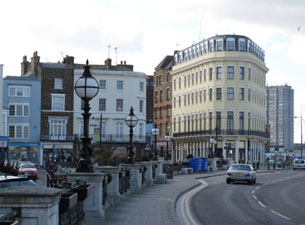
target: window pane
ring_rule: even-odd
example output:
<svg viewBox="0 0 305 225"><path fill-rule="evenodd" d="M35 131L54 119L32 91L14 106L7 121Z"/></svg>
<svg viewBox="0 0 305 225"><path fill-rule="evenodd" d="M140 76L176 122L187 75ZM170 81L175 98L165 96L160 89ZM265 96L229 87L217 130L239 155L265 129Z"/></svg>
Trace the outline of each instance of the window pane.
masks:
<svg viewBox="0 0 305 225"><path fill-rule="evenodd" d="M23 109L22 105L17 105L17 116L22 116L22 107Z"/></svg>
<svg viewBox="0 0 305 225"><path fill-rule="evenodd" d="M15 91L16 91L15 87L10 87L9 90L9 96L15 96Z"/></svg>
<svg viewBox="0 0 305 225"><path fill-rule="evenodd" d="M18 87L17 90L17 96L22 96L23 94L23 88L22 87Z"/></svg>
<svg viewBox="0 0 305 225"><path fill-rule="evenodd" d="M106 80L100 80L100 89L106 89Z"/></svg>
<svg viewBox="0 0 305 225"><path fill-rule="evenodd" d="M144 91L144 82L140 82L140 91Z"/></svg>
<svg viewBox="0 0 305 225"><path fill-rule="evenodd" d="M22 138L22 126L16 126L16 138Z"/></svg>
<svg viewBox="0 0 305 225"><path fill-rule="evenodd" d="M24 92L23 95L25 97L29 97L30 95L30 88L28 87L24 87L23 92Z"/></svg>
<svg viewBox="0 0 305 225"><path fill-rule="evenodd" d="M59 78L55 78L54 81L54 89L63 89L63 79Z"/></svg>
<svg viewBox="0 0 305 225"><path fill-rule="evenodd" d="M9 137L14 138L15 136L15 127L13 126L9 126Z"/></svg>
<svg viewBox="0 0 305 225"><path fill-rule="evenodd" d="M106 111L106 99L102 98L100 99L99 100L99 111Z"/></svg>
<svg viewBox="0 0 305 225"><path fill-rule="evenodd" d="M9 108L9 115L11 116L15 116L15 105L10 105Z"/></svg>
<svg viewBox="0 0 305 225"><path fill-rule="evenodd" d="M117 99L116 102L116 111L123 111L123 99Z"/></svg>
<svg viewBox="0 0 305 225"><path fill-rule="evenodd" d="M29 116L29 106L28 105L24 105L24 116Z"/></svg>
<svg viewBox="0 0 305 225"><path fill-rule="evenodd" d="M234 79L234 67L232 66L228 66L227 69L227 79Z"/></svg>
<svg viewBox="0 0 305 225"><path fill-rule="evenodd" d="M123 81L117 81L117 90L123 90Z"/></svg>
<svg viewBox="0 0 305 225"><path fill-rule="evenodd" d="M30 127L27 126L22 127L24 128L23 136L24 138L28 138L29 137L29 133L28 128Z"/></svg>

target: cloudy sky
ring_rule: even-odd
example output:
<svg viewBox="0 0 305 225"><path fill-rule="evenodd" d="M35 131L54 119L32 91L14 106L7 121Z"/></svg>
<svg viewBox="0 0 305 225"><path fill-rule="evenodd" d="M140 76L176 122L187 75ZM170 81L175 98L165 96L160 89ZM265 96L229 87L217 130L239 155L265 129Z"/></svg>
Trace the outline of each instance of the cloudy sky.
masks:
<svg viewBox="0 0 305 225"><path fill-rule="evenodd" d="M269 69L267 76L268 85L291 85L295 91L295 115L303 114L305 119L305 74L304 70L305 62L305 1L299 0L192 0L185 1L171 0L110 0L51 0L10 0L1 2L0 25L1 32L0 39L0 64L4 64L4 75L20 75L20 63L24 55L31 57L34 51L38 51L42 61L56 62L66 55L74 55L76 63L84 63L88 57L91 64L103 64L109 53L115 64L116 59L114 47L117 47L117 62L124 61L134 65L135 70L151 75L157 65L165 55L171 54L177 49L183 49L200 40L219 34L238 34L248 36L261 47L265 50L266 65ZM300 120L295 120L295 142L300 142Z"/></svg>

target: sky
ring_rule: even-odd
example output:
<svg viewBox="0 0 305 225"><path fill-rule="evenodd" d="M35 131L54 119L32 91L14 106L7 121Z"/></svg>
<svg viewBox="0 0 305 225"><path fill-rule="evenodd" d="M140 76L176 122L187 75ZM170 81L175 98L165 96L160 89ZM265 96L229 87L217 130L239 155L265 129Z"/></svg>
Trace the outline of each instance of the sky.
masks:
<svg viewBox="0 0 305 225"><path fill-rule="evenodd" d="M267 74L267 85L290 85L294 89L295 101L294 111L296 116L305 115L305 75L304 71L305 61L305 1L299 0L192 0L185 1L171 0L113 0L109 1L105 0L10 0L0 2L0 27L1 31L0 40L0 64L4 64L4 76L11 75L20 75L21 68L20 64L24 55L30 60L34 51L38 51L41 62L54 62L61 61L65 55L75 56L75 63L84 63L88 57L90 64L102 64L109 55L114 64L123 61L134 65L134 70L152 75L155 68L166 55L172 55L175 50L180 50L217 34L236 34L248 36L265 51L265 62L269 70ZM294 141L299 143L301 136L300 119L295 119ZM304 120L303 133L305 125Z"/></svg>

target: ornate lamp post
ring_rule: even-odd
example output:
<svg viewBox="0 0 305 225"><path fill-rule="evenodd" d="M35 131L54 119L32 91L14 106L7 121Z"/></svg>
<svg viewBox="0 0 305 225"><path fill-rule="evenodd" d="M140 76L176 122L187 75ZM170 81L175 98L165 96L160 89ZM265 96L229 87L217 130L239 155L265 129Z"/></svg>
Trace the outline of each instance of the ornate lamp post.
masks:
<svg viewBox="0 0 305 225"><path fill-rule="evenodd" d="M165 139L167 143L166 148L166 160L169 160L169 155L168 142L170 141L171 137L167 135L166 137L165 135Z"/></svg>
<svg viewBox="0 0 305 225"><path fill-rule="evenodd" d="M84 136L85 137L81 138L83 144L81 156L82 158L76 171L79 172L93 172L93 168L91 160L92 151L91 142L91 138L89 138L89 119L91 114L89 113L90 109L89 102L92 99L97 95L99 87L97 80L93 77L90 71L90 68L88 60L86 62L86 66L84 66L84 71L82 76L76 81L75 86L74 88L77 95L82 99L84 103L83 107L84 113L82 113L84 122Z"/></svg>
<svg viewBox="0 0 305 225"><path fill-rule="evenodd" d="M152 133L154 137L154 147L153 156L153 160L156 161L158 160L157 151L157 137L159 134L159 129L157 128L153 128L152 131Z"/></svg>
<svg viewBox="0 0 305 225"><path fill-rule="evenodd" d="M135 115L133 111L134 111L133 107L131 107L129 115L126 117L125 121L126 125L130 128L129 134L130 136L130 140L128 148L127 161L127 163L132 164L133 162L133 154L134 156L133 149L133 144L132 140L133 136L133 127L137 125L138 121L138 119Z"/></svg>

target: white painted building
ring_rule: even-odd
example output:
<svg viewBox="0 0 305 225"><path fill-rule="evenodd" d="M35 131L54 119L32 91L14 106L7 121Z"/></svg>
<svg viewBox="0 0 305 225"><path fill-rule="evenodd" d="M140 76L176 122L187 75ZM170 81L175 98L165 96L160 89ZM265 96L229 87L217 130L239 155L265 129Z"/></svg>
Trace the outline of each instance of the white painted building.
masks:
<svg viewBox="0 0 305 225"><path fill-rule="evenodd" d="M2 90L3 92L3 64L0 64L0 96L0 136L8 136L7 133L7 110L5 109L3 109L3 104L2 100L3 96Z"/></svg>
<svg viewBox="0 0 305 225"><path fill-rule="evenodd" d="M92 65L91 72L94 78L98 81L100 88L97 96L89 102L91 107L90 114L91 112L89 133L95 142L99 142L101 134L102 143L107 143L118 147L120 146L125 148L129 142L129 128L125 123L125 119L129 113L132 106L134 109L134 113L138 119L138 123L134 128L134 133L133 140L134 144L139 143L145 144L146 116L146 74L144 73L132 71L132 65L130 70L123 69L124 65L111 66L111 59L110 62L110 66L100 66ZM83 135L83 119L81 105L81 100L74 92L74 134L81 136ZM74 69L74 84L83 73L84 69ZM100 119L102 113L102 131L100 135ZM106 59L105 64L108 63Z"/></svg>

